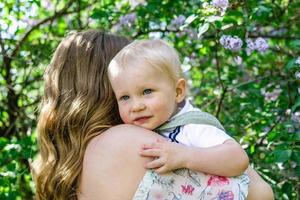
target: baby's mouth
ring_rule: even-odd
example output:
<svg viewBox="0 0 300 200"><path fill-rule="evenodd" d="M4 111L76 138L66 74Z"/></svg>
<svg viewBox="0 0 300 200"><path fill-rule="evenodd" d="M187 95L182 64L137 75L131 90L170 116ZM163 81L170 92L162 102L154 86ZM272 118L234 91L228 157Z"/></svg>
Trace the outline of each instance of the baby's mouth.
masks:
<svg viewBox="0 0 300 200"><path fill-rule="evenodd" d="M144 117L139 117L135 119L134 118L134 122L138 124L142 124L148 121L152 116L142 116Z"/></svg>

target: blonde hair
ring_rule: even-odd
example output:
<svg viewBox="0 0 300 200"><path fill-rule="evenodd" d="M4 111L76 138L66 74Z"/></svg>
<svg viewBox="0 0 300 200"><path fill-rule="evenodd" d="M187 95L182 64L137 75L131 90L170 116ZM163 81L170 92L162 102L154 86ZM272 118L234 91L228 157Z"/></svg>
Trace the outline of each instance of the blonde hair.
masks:
<svg viewBox="0 0 300 200"><path fill-rule="evenodd" d="M138 40L133 42L125 47L114 57L109 65L109 69L112 65L116 65L121 68L134 67L132 68L141 67L150 67L159 70L169 76L174 83L176 83L178 79L182 78L182 73L180 65L180 60L177 52L174 48L169 45L164 41L160 39L155 39L151 40Z"/></svg>
<svg viewBox="0 0 300 200"><path fill-rule="evenodd" d="M47 68L44 76L45 82L45 89L38 121L38 136L39 158L36 162L38 167L34 176L34 180L36 185L36 199L41 200L54 200L77 199L76 194L82 168L84 153L87 145L90 140L97 135L108 128L121 122L118 113L117 105L107 75L107 66L114 55L123 47L128 44L128 40L124 38L108 34L98 31L85 31L71 34L62 41L57 48L54 54L50 64Z"/></svg>

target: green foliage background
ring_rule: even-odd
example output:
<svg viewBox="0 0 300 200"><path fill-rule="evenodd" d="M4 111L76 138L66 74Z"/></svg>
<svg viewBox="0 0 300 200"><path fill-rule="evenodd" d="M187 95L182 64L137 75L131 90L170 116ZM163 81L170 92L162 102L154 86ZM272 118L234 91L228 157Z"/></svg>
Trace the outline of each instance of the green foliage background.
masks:
<svg viewBox="0 0 300 200"><path fill-rule="evenodd" d="M300 56L300 0L230 0L230 4L224 15L204 0L150 0L146 2L142 0L102 0L98 1L78 0L0 0L0 195L0 199L34 199L34 188L29 166L37 152L36 141L36 122L40 98L43 92L43 72L60 40L70 31L97 29L114 32L134 39L154 37L161 37L173 44L180 53L185 73L189 80L191 97L194 103L202 109L214 114L222 121L229 133L239 141L248 153L251 163L267 182L271 184L277 199L299 199L300 154L299 150L300 132L300 86L300 66L296 61ZM223 34L239 36L244 42L242 50L235 52L225 49L218 41ZM259 37L266 38L270 47L264 54L257 51L247 54L245 42L247 38L255 39ZM180 26L174 27L174 19L182 15L186 19ZM278 93L273 99L267 99L266 94L273 94ZM134 7L134 2L139 4ZM237 57L241 62L236 61Z"/></svg>

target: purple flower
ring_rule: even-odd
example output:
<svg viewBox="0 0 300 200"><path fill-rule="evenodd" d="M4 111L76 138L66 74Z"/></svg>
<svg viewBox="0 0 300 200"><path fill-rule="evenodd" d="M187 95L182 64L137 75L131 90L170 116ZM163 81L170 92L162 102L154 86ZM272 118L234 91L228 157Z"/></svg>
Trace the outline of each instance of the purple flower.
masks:
<svg viewBox="0 0 300 200"><path fill-rule="evenodd" d="M128 14L127 14L123 16L119 19L119 24L120 26L129 27L129 28L132 27L136 20L136 13L130 13Z"/></svg>
<svg viewBox="0 0 300 200"><path fill-rule="evenodd" d="M49 0L42 0L41 2L41 6L44 8L49 9L47 10L52 9L53 9L53 3Z"/></svg>
<svg viewBox="0 0 300 200"><path fill-rule="evenodd" d="M36 24L37 24L37 20L31 19L29 17L25 16L22 20L23 22L30 26L32 26Z"/></svg>
<svg viewBox="0 0 300 200"><path fill-rule="evenodd" d="M212 3L211 3L214 7L219 8L224 11L226 10L229 4L228 0L212 0Z"/></svg>
<svg viewBox="0 0 300 200"><path fill-rule="evenodd" d="M268 47L269 49L269 46L266 40L260 37L256 39L255 42L255 46L256 50L261 51L259 52L263 52L267 51Z"/></svg>
<svg viewBox="0 0 300 200"><path fill-rule="evenodd" d="M258 38L254 41L253 40L248 38L249 39L246 39L247 48L246 50L248 55L252 53L253 51L258 50L259 52L263 52L268 51L266 50L270 47L269 46L266 40L260 37Z"/></svg>
<svg viewBox="0 0 300 200"><path fill-rule="evenodd" d="M231 38L230 41L229 46L232 51L237 51L241 50L241 48L243 44L242 40L238 37L236 36L235 36Z"/></svg>
<svg viewBox="0 0 300 200"><path fill-rule="evenodd" d="M173 19L170 24L169 27L170 30L178 30L180 27L181 26L183 25L186 19L186 17L182 15L179 15L179 16Z"/></svg>
<svg viewBox="0 0 300 200"><path fill-rule="evenodd" d="M235 36L226 35L222 35L220 39L220 43L224 46L225 49L228 49L232 51L237 51L241 50L243 43L241 39L239 37Z"/></svg>
<svg viewBox="0 0 300 200"><path fill-rule="evenodd" d="M243 61L242 57L238 56L237 56L233 58L235 59L234 60L237 65L241 65Z"/></svg>
<svg viewBox="0 0 300 200"><path fill-rule="evenodd" d="M196 39L197 37L197 32L195 30L191 29L187 29L186 32L189 37L193 39Z"/></svg>
<svg viewBox="0 0 300 200"><path fill-rule="evenodd" d="M246 39L247 48L252 52L252 51L256 50L256 48L255 44L252 39L248 39L250 38Z"/></svg>
<svg viewBox="0 0 300 200"><path fill-rule="evenodd" d="M219 41L220 41L221 45L222 45L226 48L228 46L229 42L229 40L231 36L227 35L222 35Z"/></svg>
<svg viewBox="0 0 300 200"><path fill-rule="evenodd" d="M221 191L217 199L218 200L233 200L234 199L234 195L232 191Z"/></svg>
<svg viewBox="0 0 300 200"><path fill-rule="evenodd" d="M282 91L283 90L278 87L280 86L276 86L276 88L271 91L266 91L266 89L264 88L261 89L261 93L264 95L265 101L269 102L272 101L276 101L281 93Z"/></svg>

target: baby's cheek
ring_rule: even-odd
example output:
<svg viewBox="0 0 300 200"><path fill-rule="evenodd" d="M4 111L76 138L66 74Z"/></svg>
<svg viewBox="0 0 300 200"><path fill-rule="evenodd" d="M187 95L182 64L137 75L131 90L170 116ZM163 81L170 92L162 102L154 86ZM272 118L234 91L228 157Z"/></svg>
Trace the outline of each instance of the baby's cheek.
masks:
<svg viewBox="0 0 300 200"><path fill-rule="evenodd" d="M119 112L122 120L123 122L123 123L127 124L131 124L130 121L128 114L129 113L119 108Z"/></svg>

